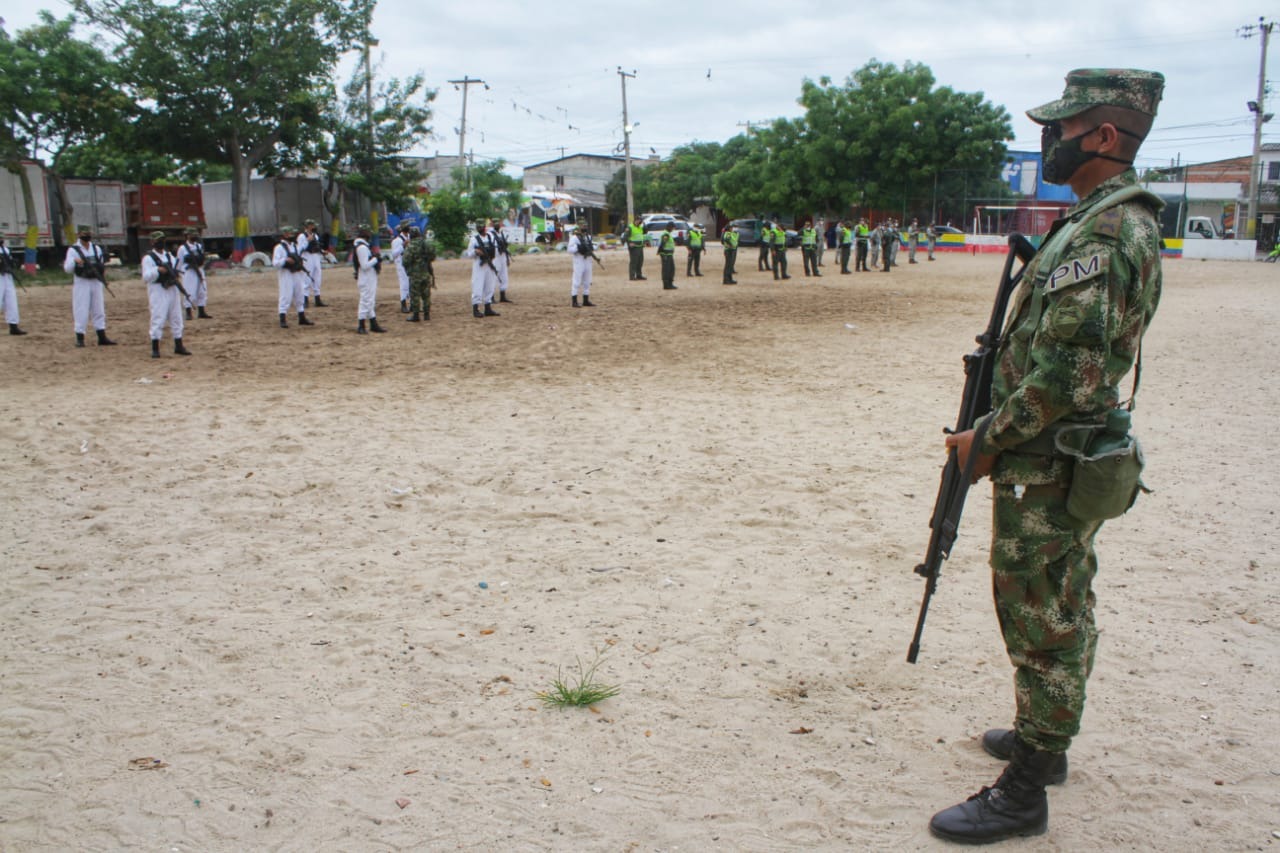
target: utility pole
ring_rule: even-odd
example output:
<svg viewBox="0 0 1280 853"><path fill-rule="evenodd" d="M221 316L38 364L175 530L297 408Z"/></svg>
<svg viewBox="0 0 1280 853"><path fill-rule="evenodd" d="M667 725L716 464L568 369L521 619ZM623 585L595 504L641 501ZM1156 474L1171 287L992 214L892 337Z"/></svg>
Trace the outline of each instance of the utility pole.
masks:
<svg viewBox="0 0 1280 853"><path fill-rule="evenodd" d="M637 72L626 73L619 65L617 72L621 79L623 118L625 169L625 181L627 216L626 224L630 224L634 219L632 165L630 136L632 128L629 122L626 95L626 81L628 77L635 78Z"/></svg>
<svg viewBox="0 0 1280 853"><path fill-rule="evenodd" d="M1261 35L1261 57L1256 101L1248 102L1248 107L1254 114L1254 133L1249 182L1250 181L1248 215L1246 221L1245 239L1256 239L1256 222L1259 217L1259 198L1261 179L1261 145L1262 125L1273 116L1265 112L1266 78L1266 63L1269 37L1275 24L1260 17L1257 25L1249 25L1240 28L1242 38L1251 38L1255 31Z"/></svg>
<svg viewBox="0 0 1280 853"><path fill-rule="evenodd" d="M371 48L379 45L379 41L373 37L366 26L363 54L363 60L365 77L367 148L367 154L371 162L375 155L373 114L371 55ZM373 246L379 246L381 231L378 213L376 207L372 212L372 222L374 238ZM382 222L386 221L385 209L382 210Z"/></svg>
<svg viewBox="0 0 1280 853"><path fill-rule="evenodd" d="M487 91L490 87L485 81L464 75L462 80L448 80L456 87L461 86L463 92L461 123L459 130L460 139L459 144L459 158L465 169L468 191L471 189L470 164L466 157L465 138L467 105L469 86L473 84L482 84Z"/></svg>

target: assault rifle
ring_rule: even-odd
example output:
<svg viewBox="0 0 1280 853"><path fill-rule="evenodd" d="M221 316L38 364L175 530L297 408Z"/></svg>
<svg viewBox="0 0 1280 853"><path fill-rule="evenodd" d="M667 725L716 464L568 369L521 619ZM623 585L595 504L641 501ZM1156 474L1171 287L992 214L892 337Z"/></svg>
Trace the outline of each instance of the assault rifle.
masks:
<svg viewBox="0 0 1280 853"><path fill-rule="evenodd" d="M1008 302L1036 250L1020 233L1008 236L1009 249L987 329L975 339L979 348L963 357L966 380L955 428L943 431L952 434L975 428L975 422L991 411L991 387L997 352L1002 342L1001 334ZM918 656L921 638L930 600L936 589L942 561L948 559L957 535L959 523L986 425L985 421L977 427L966 466L960 467L956 448L949 449L930 524L932 532L924 560L913 570L927 580L907 661L914 664ZM1014 261L1022 261L1022 266L1014 273Z"/></svg>
<svg viewBox="0 0 1280 853"><path fill-rule="evenodd" d="M596 253L594 247L594 243L590 242L590 238L585 238L587 242L583 242L583 238L579 237L579 254L595 261L603 271L605 268L602 261ZM591 249L587 252L582 254L581 249L584 244Z"/></svg>
<svg viewBox="0 0 1280 853"><path fill-rule="evenodd" d="M495 272L495 275L500 275L497 270L493 262L495 244L482 240L478 239L475 257Z"/></svg>

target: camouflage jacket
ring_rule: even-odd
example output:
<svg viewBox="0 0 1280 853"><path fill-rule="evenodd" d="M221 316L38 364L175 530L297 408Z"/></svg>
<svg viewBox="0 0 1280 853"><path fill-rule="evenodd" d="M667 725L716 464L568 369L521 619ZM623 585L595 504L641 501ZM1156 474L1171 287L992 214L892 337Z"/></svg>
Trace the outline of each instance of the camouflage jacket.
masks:
<svg viewBox="0 0 1280 853"><path fill-rule="evenodd" d="M992 388L993 412L980 450L999 454L992 473L994 483L1070 483L1070 459L1046 452L1043 434L1059 423L1098 423L1119 402L1119 383L1134 365L1140 341L1157 307L1162 287L1158 213L1162 202L1137 187L1135 174L1131 169L1100 184L1049 231L1035 257L1029 262L1013 301L996 364Z"/></svg>
<svg viewBox="0 0 1280 853"><path fill-rule="evenodd" d="M434 287L434 281L433 262L437 256L435 244L423 236L411 241L402 256L402 264L411 282L423 283L424 280L430 287Z"/></svg>

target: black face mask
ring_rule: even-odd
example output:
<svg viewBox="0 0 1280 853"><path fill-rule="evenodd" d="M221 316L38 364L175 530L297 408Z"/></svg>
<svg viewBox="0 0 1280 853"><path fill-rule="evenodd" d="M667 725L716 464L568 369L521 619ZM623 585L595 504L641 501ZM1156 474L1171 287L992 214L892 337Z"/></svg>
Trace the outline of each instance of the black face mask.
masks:
<svg viewBox="0 0 1280 853"><path fill-rule="evenodd" d="M1085 163L1093 159L1104 159L1130 166L1134 161L1110 156L1093 151L1083 151L1082 146L1083 140L1098 130L1102 125L1097 125L1089 130L1069 139L1062 139L1062 125L1058 122L1052 122L1043 126L1042 132L1041 147L1044 181L1055 184L1066 184L1074 173ZM1142 137L1121 128L1115 128L1118 132L1140 140Z"/></svg>

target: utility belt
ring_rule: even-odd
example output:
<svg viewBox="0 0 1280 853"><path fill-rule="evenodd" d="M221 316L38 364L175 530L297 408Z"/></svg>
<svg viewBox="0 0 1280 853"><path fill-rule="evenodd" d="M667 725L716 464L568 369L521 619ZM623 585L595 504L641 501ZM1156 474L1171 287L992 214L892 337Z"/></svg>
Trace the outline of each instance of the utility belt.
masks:
<svg viewBox="0 0 1280 853"><path fill-rule="evenodd" d="M1060 421L1051 425L1038 435L1027 441L1009 448L1005 451L1024 455L1069 458L1080 452L1092 434L1102 429L1102 421L1090 421L1080 422ZM1064 438L1064 445L1059 447L1059 436Z"/></svg>
<svg viewBox="0 0 1280 853"><path fill-rule="evenodd" d="M1071 515L1085 521L1111 519L1123 515L1134 503L1139 493L1150 491L1140 478L1145 462L1141 446L1135 436L1126 432L1118 443L1108 429L1106 420L1055 423L1035 438L1011 448L1007 452L1068 462L1072 476L1067 491L1066 511Z"/></svg>

